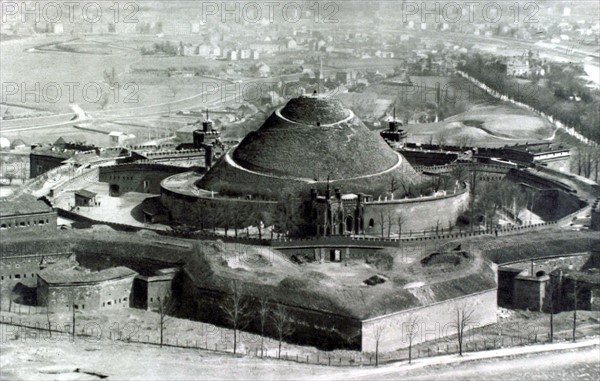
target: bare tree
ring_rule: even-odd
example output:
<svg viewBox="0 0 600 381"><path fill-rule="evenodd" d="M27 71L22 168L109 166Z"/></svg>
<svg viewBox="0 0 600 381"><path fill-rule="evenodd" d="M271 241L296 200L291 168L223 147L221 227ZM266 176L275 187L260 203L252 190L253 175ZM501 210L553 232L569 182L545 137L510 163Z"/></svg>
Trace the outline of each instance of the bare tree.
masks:
<svg viewBox="0 0 600 381"><path fill-rule="evenodd" d="M455 307L456 316L457 334L458 345L459 349L459 355L462 356L463 354L463 350L464 334L467 327L471 322L474 310L465 305Z"/></svg>
<svg viewBox="0 0 600 381"><path fill-rule="evenodd" d="M381 237L384 238L385 230L385 223L387 219L387 217L385 211L382 209L379 213L378 217L378 221L380 224L381 233Z"/></svg>
<svg viewBox="0 0 600 381"><path fill-rule="evenodd" d="M408 345L409 355L409 364L413 363L412 362L412 347L415 339L419 331L418 327L419 319L417 315L410 315L408 322L404 323L404 328L405 336L408 340L409 346Z"/></svg>
<svg viewBox="0 0 600 381"><path fill-rule="evenodd" d="M9 181L9 185L11 185L14 179L16 179L16 174L11 172L7 172L9 173L5 173L4 177Z"/></svg>
<svg viewBox="0 0 600 381"><path fill-rule="evenodd" d="M115 67L111 67L113 68L109 71L104 69L103 76L104 81L110 89L112 89L119 85L118 82L118 75L117 75Z"/></svg>
<svg viewBox="0 0 600 381"><path fill-rule="evenodd" d="M290 316L285 306L278 304L276 308L272 311L272 317L273 323L277 332L278 342L278 358L281 358L281 348L283 339L284 339L292 334L294 330L292 325L293 321Z"/></svg>
<svg viewBox="0 0 600 381"><path fill-rule="evenodd" d="M265 327L267 320L268 315L270 311L269 304L269 300L265 298L259 301L258 314L260 319L261 333L261 358L263 358L264 344L264 338L265 334L264 333Z"/></svg>
<svg viewBox="0 0 600 381"><path fill-rule="evenodd" d="M246 327L248 323L248 303L241 291L237 280L232 280L230 289L228 294L220 306L224 313L226 318L232 326L234 335L233 342L233 353L235 354L237 350L237 331Z"/></svg>
<svg viewBox="0 0 600 381"><path fill-rule="evenodd" d="M71 333L73 343L75 341L76 331L75 329L76 325L75 301L75 300L75 290L71 291L71 312L72 310L71 319Z"/></svg>
<svg viewBox="0 0 600 381"><path fill-rule="evenodd" d="M390 210L388 210L386 216L388 226L387 229L387 238L390 239L391 237L391 231L394 224L394 216L392 211Z"/></svg>
<svg viewBox="0 0 600 381"><path fill-rule="evenodd" d="M455 165L457 166L453 166L452 170L450 172L450 177L454 180L460 184L461 183L467 180L469 175L467 170L464 165Z"/></svg>
<svg viewBox="0 0 600 381"><path fill-rule="evenodd" d="M379 354L379 346L385 327L382 325L378 325L375 329L374 335L376 347L375 345L375 365L378 366Z"/></svg>
<svg viewBox="0 0 600 381"><path fill-rule="evenodd" d="M462 135L457 138L457 145L462 149L468 148L468 147L472 146L473 142L473 140L470 136L466 135Z"/></svg>
<svg viewBox="0 0 600 381"><path fill-rule="evenodd" d="M181 90L182 84L183 84L181 79L179 78L175 78L171 77L171 78L167 83L167 85L172 94L172 97L176 97Z"/></svg>
<svg viewBox="0 0 600 381"><path fill-rule="evenodd" d="M49 306L47 304L46 309L46 313L48 329L49 338L52 338L52 326L50 316Z"/></svg>
<svg viewBox="0 0 600 381"><path fill-rule="evenodd" d="M440 149L442 149L447 145L449 136L449 132L446 130L442 130L436 134L435 139L436 143L439 145Z"/></svg>
<svg viewBox="0 0 600 381"><path fill-rule="evenodd" d="M401 212L397 212L399 213L396 216L396 220L398 227L398 235L399 239L401 239L402 229L403 224L407 222L407 218L406 215Z"/></svg>
<svg viewBox="0 0 600 381"><path fill-rule="evenodd" d="M556 302L557 289L557 285L551 276L548 286L547 293L549 297L549 303L550 323L549 321L550 327L549 338L550 342L553 342L554 332L554 318Z"/></svg>
<svg viewBox="0 0 600 381"><path fill-rule="evenodd" d="M171 317L170 315L174 312L175 308L175 304L171 294L167 293L163 298L158 300L157 311L159 315L159 328L160 340L159 344L162 348L164 341L164 333L167 324Z"/></svg>

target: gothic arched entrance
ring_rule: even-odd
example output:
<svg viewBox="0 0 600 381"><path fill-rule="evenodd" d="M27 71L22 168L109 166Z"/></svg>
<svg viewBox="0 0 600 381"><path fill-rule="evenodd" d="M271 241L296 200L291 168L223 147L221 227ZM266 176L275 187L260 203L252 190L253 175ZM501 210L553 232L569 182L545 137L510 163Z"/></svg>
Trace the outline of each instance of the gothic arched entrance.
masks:
<svg viewBox="0 0 600 381"><path fill-rule="evenodd" d="M354 232L354 220L351 215L346 218L346 231L353 232Z"/></svg>

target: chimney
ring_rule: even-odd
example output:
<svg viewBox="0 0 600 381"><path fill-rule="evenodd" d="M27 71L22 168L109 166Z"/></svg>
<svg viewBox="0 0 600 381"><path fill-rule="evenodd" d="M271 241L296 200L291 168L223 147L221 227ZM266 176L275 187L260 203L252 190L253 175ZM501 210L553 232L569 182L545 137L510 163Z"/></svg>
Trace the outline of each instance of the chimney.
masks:
<svg viewBox="0 0 600 381"><path fill-rule="evenodd" d="M209 113L207 108L206 113L206 120L202 123L203 129L204 132L208 132L212 131L212 122L209 117Z"/></svg>
<svg viewBox="0 0 600 381"><path fill-rule="evenodd" d="M318 195L318 193L317 189L313 188L311 188L310 192L311 196L311 200L316 200Z"/></svg>
<svg viewBox="0 0 600 381"><path fill-rule="evenodd" d="M341 200L342 196L340 188L335 188L334 193L335 191L335 196L337 200Z"/></svg>
<svg viewBox="0 0 600 381"><path fill-rule="evenodd" d="M393 132L397 132L398 128L398 125L396 121L396 109L394 105L393 112L393 118L391 122L389 122L389 130Z"/></svg>
<svg viewBox="0 0 600 381"><path fill-rule="evenodd" d="M204 146L205 152L205 166L208 168L212 167L213 151L213 146L211 145L206 145Z"/></svg>

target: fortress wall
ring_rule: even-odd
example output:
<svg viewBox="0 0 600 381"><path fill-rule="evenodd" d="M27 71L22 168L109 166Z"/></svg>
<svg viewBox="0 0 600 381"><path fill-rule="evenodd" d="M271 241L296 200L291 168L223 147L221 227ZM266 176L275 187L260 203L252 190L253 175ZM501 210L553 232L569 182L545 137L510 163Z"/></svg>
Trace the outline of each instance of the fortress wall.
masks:
<svg viewBox="0 0 600 381"><path fill-rule="evenodd" d="M312 309L309 309L283 304L292 320L293 333L283 341L313 346L322 349L349 349L356 350L360 349L361 322L357 319L346 316L328 313ZM215 289L199 288L190 280L188 276L184 275L175 286L175 293L180 298L179 311L181 316L190 319L227 327L231 325L224 314L222 307L225 294ZM240 334L245 335L244 331L261 334L260 320L256 318L251 320L246 328ZM265 324L265 336L277 338L277 331L273 324ZM256 311L259 306L259 300L252 298L248 298L250 310ZM277 307L277 301L271 300L270 307L273 311ZM265 286L264 293L269 294L266 289L271 286Z"/></svg>
<svg viewBox="0 0 600 381"><path fill-rule="evenodd" d="M170 176L190 170L186 168L163 165L149 165L125 164L123 165L104 167L100 167L99 181L109 183L111 191L111 196L117 197L126 192L134 192L160 194L160 185L161 181Z"/></svg>
<svg viewBox="0 0 600 381"><path fill-rule="evenodd" d="M497 323L497 292L495 288L486 291L480 292L422 307L403 311L363 321L362 326L362 340L361 347L363 352L375 352L377 328L383 329L379 343L379 351L386 352L408 347L407 326L412 319L416 318L418 322L417 332L412 345L425 341L433 340L453 335L457 333L456 314L456 308L464 306L473 312L471 323L466 328L471 329ZM465 336L465 343L469 338L468 332Z"/></svg>
<svg viewBox="0 0 600 381"><path fill-rule="evenodd" d="M207 228L214 217L231 207L241 216L247 217L254 213L267 212L273 212L278 203L275 202L239 199L207 198L196 196L189 196L173 192L163 188L161 194L161 202L170 212L172 220L180 223L198 225L202 222L205 222Z"/></svg>
<svg viewBox="0 0 600 381"><path fill-rule="evenodd" d="M38 276L38 282L37 295L39 305L46 306L52 312L63 312L71 310L71 305L75 304L77 309L88 311L93 311L101 309L122 308L129 307L131 302L132 287L135 275L131 275L120 279L110 279L97 283L91 283L60 285L48 284L43 279Z"/></svg>
<svg viewBox="0 0 600 381"><path fill-rule="evenodd" d="M366 234L373 235L381 235L381 214L385 215L384 229L384 233L387 237L387 230L388 226L387 217L388 213L391 213L393 222L391 230L392 234L398 234L398 227L397 223L399 215L403 215L406 220L403 224L402 229L402 235L407 234L412 230L414 233L434 229L439 220L439 228L447 229L450 222L454 225L459 215L468 207L469 199L469 191L463 191L463 192L446 196L447 197L413 199L382 202L376 202L365 204L364 213L364 224ZM371 219L373 222L373 226L369 228Z"/></svg>

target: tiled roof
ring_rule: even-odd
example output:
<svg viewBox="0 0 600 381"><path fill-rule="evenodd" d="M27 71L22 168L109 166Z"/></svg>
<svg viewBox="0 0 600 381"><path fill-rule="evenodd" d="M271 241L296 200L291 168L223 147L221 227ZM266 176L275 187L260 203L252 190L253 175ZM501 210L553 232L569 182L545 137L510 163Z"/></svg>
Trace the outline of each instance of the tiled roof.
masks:
<svg viewBox="0 0 600 381"><path fill-rule="evenodd" d="M28 194L23 194L14 199L0 202L0 217L4 217L20 215L44 213L52 212L52 208L43 202Z"/></svg>
<svg viewBox="0 0 600 381"><path fill-rule="evenodd" d="M70 284L74 285L90 283L96 283L124 278L137 275L137 272L126 267L121 266L95 272L89 272L75 268L67 269L67 270L60 268L49 268L40 272L39 277L49 284Z"/></svg>

